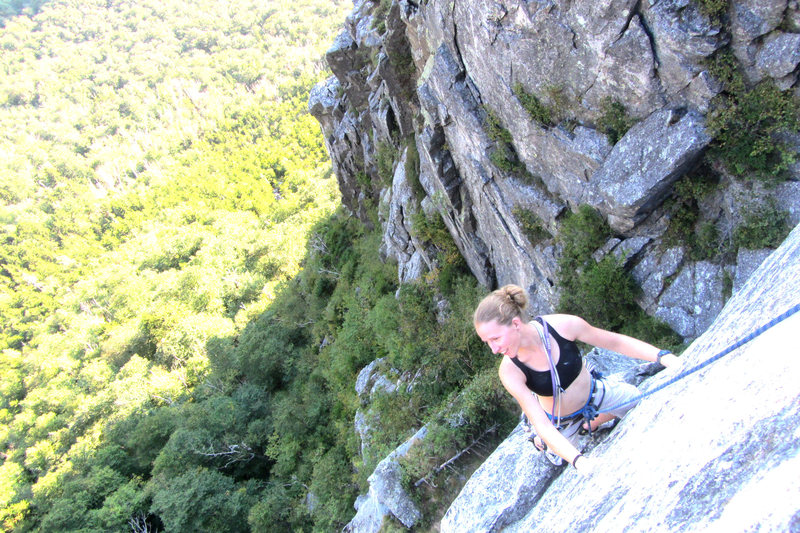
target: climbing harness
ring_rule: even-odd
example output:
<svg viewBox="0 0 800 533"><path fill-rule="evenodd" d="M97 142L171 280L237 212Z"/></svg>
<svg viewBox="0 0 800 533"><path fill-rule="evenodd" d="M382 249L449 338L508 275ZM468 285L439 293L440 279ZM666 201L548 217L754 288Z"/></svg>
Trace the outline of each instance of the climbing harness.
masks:
<svg viewBox="0 0 800 533"><path fill-rule="evenodd" d="M597 369L590 368L591 385L590 394L585 405L580 409L566 416L561 416L561 394L563 390L552 356L550 344L547 332L548 326L544 318L539 316L540 323L533 321L545 349L550 371L553 391L553 405L552 414L544 412L556 428L561 428L563 423L569 424L580 418L591 420L597 415L597 407L602 404L602 400L605 396L605 388L603 384L603 395L598 403L594 401L596 396L598 383L602 385L601 379L603 375ZM591 425L589 425L589 433L592 434Z"/></svg>
<svg viewBox="0 0 800 533"><path fill-rule="evenodd" d="M568 424L580 419L591 420L597 416L598 406L602 405L606 392L606 386L601 379L603 375L601 372L589 366L591 382L590 390L590 394L584 406L578 410L568 415L561 417L558 424L547 412L548 418L553 422L556 428L560 428L562 423ZM602 386L602 394L597 401L596 399L598 392L598 385ZM592 431L590 423L588 432L591 436Z"/></svg>
<svg viewBox="0 0 800 533"><path fill-rule="evenodd" d="M773 319L705 361L677 375L652 389L637 396L632 399L602 410L596 410L590 405L584 408L587 418L590 420L601 414L613 411L629 404L637 403L643 399L684 378L702 369L752 340L779 323L800 311L800 303L795 305Z"/></svg>

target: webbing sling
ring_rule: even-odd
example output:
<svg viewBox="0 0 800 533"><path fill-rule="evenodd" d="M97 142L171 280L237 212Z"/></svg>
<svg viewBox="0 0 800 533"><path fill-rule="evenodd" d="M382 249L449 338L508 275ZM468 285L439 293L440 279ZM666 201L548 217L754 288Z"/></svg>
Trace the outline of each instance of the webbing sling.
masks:
<svg viewBox="0 0 800 533"><path fill-rule="evenodd" d="M551 376L551 380L553 391L553 411L551 420L555 422L556 427L560 426L561 410L560 394L562 390L560 384L560 379L553 362L548 335L548 325L542 316L538 317L541 322L542 329L536 328L543 343L547 357ZM556 406L558 406L558 416L556 416Z"/></svg>

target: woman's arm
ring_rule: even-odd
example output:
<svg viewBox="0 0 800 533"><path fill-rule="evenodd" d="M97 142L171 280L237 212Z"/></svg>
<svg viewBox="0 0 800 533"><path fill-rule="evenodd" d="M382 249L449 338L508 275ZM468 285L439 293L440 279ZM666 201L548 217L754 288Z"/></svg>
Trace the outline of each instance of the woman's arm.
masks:
<svg viewBox="0 0 800 533"><path fill-rule="evenodd" d="M549 321L563 337L573 341L577 340L598 347L606 349L631 357L654 362L658 360L659 348L636 338L595 327L578 316L562 314L546 315L545 320ZM661 364L668 367L677 361L677 357L672 353L661 356Z"/></svg>

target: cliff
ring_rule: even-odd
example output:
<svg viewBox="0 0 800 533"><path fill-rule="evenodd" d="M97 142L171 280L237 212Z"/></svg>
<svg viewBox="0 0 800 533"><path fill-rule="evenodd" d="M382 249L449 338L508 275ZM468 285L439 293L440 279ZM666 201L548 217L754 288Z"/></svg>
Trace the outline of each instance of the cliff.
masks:
<svg viewBox="0 0 800 533"><path fill-rule="evenodd" d="M428 245L414 236L411 220L419 210L441 217L476 278L487 287L512 282L528 287L537 310L552 310L558 298L556 259L560 250L552 238L534 242L525 234L525 215L535 218L550 235L557 236L565 214L585 203L598 209L616 233L607 248L626 254L630 269L643 291L639 303L648 313L662 319L687 339L703 332L723 306L723 278L736 276L737 257L723 262L693 261L684 244L664 241L672 216L669 200L673 184L697 165L711 139L703 127L711 102L721 86L708 71L708 59L722 49L733 51L750 83L769 78L781 88L795 87L800 50L797 2L734 0L722 20L708 17L690 0L646 2L619 0L599 4L592 2L396 1L384 2L358 1L327 57L334 76L311 92L310 111L321 123L345 205L369 224L368 206L377 204L386 256L398 259L400 280L414 279L436 263ZM700 202L701 221L729 240L745 204L771 197L791 213L792 225L800 221L800 188L795 167L792 179L772 188L740 183L723 173L719 187ZM635 125L612 146L601 121L610 101ZM533 96L550 112L549 120L534 119L522 104ZM419 158L418 175L408 173L408 158ZM507 135L498 141L497 129Z"/></svg>
<svg viewBox="0 0 800 533"><path fill-rule="evenodd" d="M772 205L786 213L791 226L800 223L800 168L787 157L785 182L741 178L735 167L706 156L734 126L719 127L720 97L737 104L721 73L710 66L732 57L747 88L770 86L797 95L800 54L800 7L796 1L731 0L724 12L710 13L706 3L688 0L530 1L358 0L326 58L335 76L313 89L308 108L320 122L346 207L367 224L378 224L383 232L382 253L398 262L398 279L408 282L437 267L436 248L416 231L412 222L419 213L442 220L474 276L487 288L511 282L527 287L537 313L553 311L559 299L558 259L563 251L559 236L567 215L585 204L598 211L614 233L594 255L615 254L639 286L638 305L693 343L684 360L687 365L712 351L797 296L795 289L768 295L752 291L737 325L730 302L722 311L732 285L739 287L770 252L762 249L697 256L697 245L707 233L717 236L706 243L731 243L751 205ZM608 460L608 468L588 482L566 473L547 487L554 474L528 454L516 432L497 451L515 457L507 476L474 477L442 521L442 531L480 531L511 524L523 531L531 524L551 520L548 530L585 529L593 513L608 530L641 529L635 521L646 514L639 505L665 506L644 521L655 528L684 528L698 520L734 520L710 507L736 501L769 481L768 459L749 467L742 454L768 454L777 449L796 470L788 437L763 444L759 439L770 431L769 416L779 424L797 412L797 396L778 399L766 392L777 376L789 378L788 360L761 382L753 371L760 352L748 352L709 389L697 383L708 371L656 397L662 400L636 409L636 432L627 421L593 452ZM381 477L366 505L375 513L362 512L350 529L376 532L382 516L392 514L407 526L416 522L415 508L400 517L407 504ZM692 197L691 234L674 231L681 218L678 184L700 182L713 173L711 192ZM770 154L797 152L798 136L783 131L766 138L780 148ZM690 509L679 502L706 485L709 494ZM698 442L705 450L683 463L681 454ZM479 494L502 496L492 512ZM553 511L570 497L570 517ZM656 466L663 474L640 480L641 473ZM764 276L782 283L780 265ZM610 525L618 513L629 523L625 528ZM675 402L673 415L664 408L666 396ZM796 274L797 263L784 253L784 260ZM720 490L735 478L740 489ZM738 370L747 384L733 379Z"/></svg>

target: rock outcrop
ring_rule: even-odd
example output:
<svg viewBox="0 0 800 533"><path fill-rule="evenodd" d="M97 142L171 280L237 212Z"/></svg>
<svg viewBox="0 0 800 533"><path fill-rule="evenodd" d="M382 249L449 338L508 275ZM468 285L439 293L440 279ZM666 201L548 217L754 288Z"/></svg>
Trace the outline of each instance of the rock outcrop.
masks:
<svg viewBox="0 0 800 533"><path fill-rule="evenodd" d="M343 530L347 532L357 533L376 532L380 531L386 517L393 517L406 527L412 527L419 521L422 515L416 504L404 489L401 481L402 472L398 462L399 458L407 454L412 445L417 441L425 438L427 431L424 427L380 462L368 479L370 488L367 495L359 498L356 503L357 513Z"/></svg>
<svg viewBox="0 0 800 533"><path fill-rule="evenodd" d="M711 140L705 128L706 113L721 85L708 73L707 60L725 46L731 49L751 83L770 78L782 88L796 87L800 54L800 9L797 2L734 0L723 17L708 17L693 0L580 2L459 1L357 0L343 31L326 55L334 76L314 89L308 107L320 122L346 207L371 225L370 206L375 206L384 232L383 254L398 260L400 281L408 281L437 266L429 244L414 237L411 219L419 210L441 217L477 280L488 287L514 281L530 290L536 310L551 310L557 302L557 247L552 240L530 243L518 214L523 211L537 218L551 235L557 235L564 215L585 203L598 209L615 232L617 241L624 249L646 240L628 266L643 289L639 304L690 340L700 334L720 310L723 280L737 276L735 257L718 269L696 264L680 245L664 260L664 236L671 218L667 205L674 183L695 167ZM729 234L743 203L774 197L795 224L800 222L798 168L780 190L755 187L747 191L726 181L701 208L705 222ZM637 123L613 146L600 127L604 105L613 100ZM705 281L688 300L667 282L675 278ZM525 97L535 96L550 113L547 120L533 118L522 104ZM508 133L510 144L490 133L492 120ZM506 154L510 167L498 166L497 151ZM386 154L394 154L391 170L386 168ZM420 161L409 175L409 157Z"/></svg>

